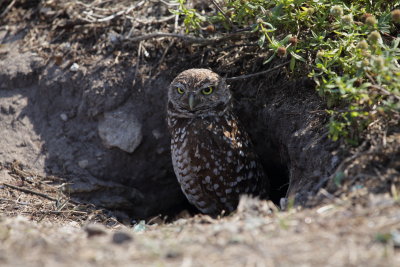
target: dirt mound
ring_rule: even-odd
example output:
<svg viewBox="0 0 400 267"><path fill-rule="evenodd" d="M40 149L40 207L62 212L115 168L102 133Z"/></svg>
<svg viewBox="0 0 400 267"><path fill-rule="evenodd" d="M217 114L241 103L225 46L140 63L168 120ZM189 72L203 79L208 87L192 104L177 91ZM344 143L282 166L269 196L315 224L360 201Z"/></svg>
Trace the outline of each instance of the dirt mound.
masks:
<svg viewBox="0 0 400 267"><path fill-rule="evenodd" d="M48 215L39 223L22 216L0 219L0 250L8 252L1 255L0 262L3 266L16 266L29 264L29 266L69 266L74 265L99 266L147 266L152 265L175 266L218 266L222 265L237 266L282 266L301 265L324 266L399 266L399 231L394 229L399 226L398 205L395 200L387 195L376 197L367 195L365 190L352 193L364 199L365 205L355 205L351 199L337 199L335 203L304 211L271 212L272 204L249 199L242 199L237 212L231 216L218 219L200 215L190 218L182 218L171 224L164 224L158 220L138 223L133 227L127 227L112 221L107 222L108 228L98 223L82 223L76 221L63 219L62 215L56 220Z"/></svg>
<svg viewBox="0 0 400 267"><path fill-rule="evenodd" d="M204 30L202 39L175 33L176 27L165 3L130 2L87 4L80 2L44 1L34 2L22 1L14 4L3 16L4 25L0 29L1 47L0 77L1 135L5 137L0 140L0 162L7 163L17 160L27 169L33 170L44 176L53 175L66 179L65 193L79 200L110 209L124 210L136 218L146 217L160 213L169 214L183 209L187 205L174 176L170 160L169 139L165 123L166 86L178 72L191 67L209 67L228 78L272 68L268 74L254 76L248 79L230 79L237 113L248 129L272 183L272 200L279 204L282 198L293 196L298 204L312 203L321 198L313 198L323 186L330 183L329 192L336 195L341 187L363 186L365 180L390 173L384 186L375 184L370 190L380 192L388 191L393 183L398 183L398 129L389 125L396 125L396 121L381 123L380 134L365 140L368 142L353 154L338 142L332 142L327 137L325 103L314 90L314 85L309 79L290 75L283 59L262 65L264 56L256 46L248 46L246 40L253 37L249 34L233 34L218 38ZM357 157L372 148L376 148L370 157ZM357 179L347 179L350 175L359 175ZM158 32L154 34L142 34L148 31Z"/></svg>

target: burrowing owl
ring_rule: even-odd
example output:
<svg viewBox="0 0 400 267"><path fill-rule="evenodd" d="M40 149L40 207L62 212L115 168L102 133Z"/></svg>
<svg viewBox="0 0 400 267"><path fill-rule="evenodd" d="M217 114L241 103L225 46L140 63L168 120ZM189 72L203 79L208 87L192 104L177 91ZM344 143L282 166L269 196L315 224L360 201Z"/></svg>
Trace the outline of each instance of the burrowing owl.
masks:
<svg viewBox="0 0 400 267"><path fill-rule="evenodd" d="M171 143L172 161L175 173L183 191L190 203L196 206L201 212L212 215L217 215L223 211L230 212L236 208L241 194L259 195L262 199L267 197L268 183L254 150L248 134L240 125L232 110L231 93L225 81L217 74L207 69L189 69L179 74L171 83L168 94L168 125L172 136Z"/></svg>

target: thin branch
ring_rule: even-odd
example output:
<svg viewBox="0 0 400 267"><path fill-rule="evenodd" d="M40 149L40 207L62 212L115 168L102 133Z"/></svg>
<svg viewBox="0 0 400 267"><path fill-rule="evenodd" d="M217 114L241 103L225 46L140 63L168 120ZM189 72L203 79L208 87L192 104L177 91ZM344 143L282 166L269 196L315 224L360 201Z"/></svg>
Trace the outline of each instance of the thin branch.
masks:
<svg viewBox="0 0 400 267"><path fill-rule="evenodd" d="M370 85L370 87L380 90L382 92L387 95L392 96L398 100L400 100L400 96L397 95L387 90L381 86L377 85Z"/></svg>
<svg viewBox="0 0 400 267"><path fill-rule="evenodd" d="M3 185L13 189L21 191L21 192L33 194L39 196L53 201L58 202L58 199L54 198L43 193L34 191L29 189L20 187L5 183L3 183Z"/></svg>
<svg viewBox="0 0 400 267"><path fill-rule="evenodd" d="M163 17L159 19L150 19L144 20L130 16L125 16L129 19L134 20L142 24L155 24L162 23L166 22L175 18L175 15L173 15L169 16Z"/></svg>
<svg viewBox="0 0 400 267"><path fill-rule="evenodd" d="M384 93L386 95L392 96L396 98L398 100L400 100L400 96L397 95L387 90L381 86L376 83L376 82L370 74L366 73L366 75L371 82L374 84L369 87L371 87L377 89Z"/></svg>
<svg viewBox="0 0 400 267"><path fill-rule="evenodd" d="M329 113L327 112L332 111L338 113L342 113L359 112L368 112L372 110L365 108L363 109L339 109L327 110L329 109L321 110L312 110L307 112L310 113Z"/></svg>
<svg viewBox="0 0 400 267"><path fill-rule="evenodd" d="M290 63L290 61L287 61L287 62L280 64L274 67L267 70L251 74L238 76L236 77L226 78L227 81L233 81L245 79L251 78L257 76L266 74L281 68Z"/></svg>
<svg viewBox="0 0 400 267"><path fill-rule="evenodd" d="M96 22L103 22L111 20L115 18L124 14L125 14L129 13L133 8L134 10L134 7L130 7L130 8L126 10L122 10L116 13L106 17L100 18L102 19L97 19Z"/></svg>
<svg viewBox="0 0 400 267"><path fill-rule="evenodd" d="M46 214L44 215L51 214L66 214L71 213L79 215L87 215L88 213L89 212L81 211L71 210L59 211L55 211L51 210L49 211L35 211L32 213L41 214Z"/></svg>
<svg viewBox="0 0 400 267"><path fill-rule="evenodd" d="M29 203L25 202L20 202L15 200L3 198L0 198L0 202L7 202L16 204L21 205L29 205Z"/></svg>
<svg viewBox="0 0 400 267"><path fill-rule="evenodd" d="M7 14L12 7L13 7L16 2L16 0L13 0L0 15L0 19L1 18L6 15L6 12Z"/></svg>
<svg viewBox="0 0 400 267"><path fill-rule="evenodd" d="M125 38L125 40L128 40L133 42L137 42L150 39L164 37L169 37L181 39L187 42L191 43L210 44L217 43L231 39L235 39L234 38L242 35L238 34L231 34L227 35L217 38L206 38L196 37L188 35L174 33L170 33L156 32L157 33L152 33L135 37Z"/></svg>
<svg viewBox="0 0 400 267"><path fill-rule="evenodd" d="M101 22L105 22L108 21L125 14L129 14L132 10L136 9L146 3L142 0L136 4L131 6L125 10L120 10L115 13L108 16L105 16L94 13L93 10L95 9L103 11L109 11L109 9L100 9L93 7L90 6L92 5L87 5L78 1L77 3L82 5L86 7L87 8L91 8L91 10L89 11L83 11L83 14L87 15L86 16L86 18L82 17L80 18L83 20L87 21L91 23Z"/></svg>
<svg viewBox="0 0 400 267"><path fill-rule="evenodd" d="M136 79L138 75L140 62L141 60L141 54L142 46L142 42L140 42L138 46L137 59L135 70L135 71L132 83L133 86L137 85L136 84Z"/></svg>
<svg viewBox="0 0 400 267"><path fill-rule="evenodd" d="M220 13L224 16L231 26L233 26L233 24L231 20L225 13L219 5L215 0L211 0L211 1L216 7Z"/></svg>

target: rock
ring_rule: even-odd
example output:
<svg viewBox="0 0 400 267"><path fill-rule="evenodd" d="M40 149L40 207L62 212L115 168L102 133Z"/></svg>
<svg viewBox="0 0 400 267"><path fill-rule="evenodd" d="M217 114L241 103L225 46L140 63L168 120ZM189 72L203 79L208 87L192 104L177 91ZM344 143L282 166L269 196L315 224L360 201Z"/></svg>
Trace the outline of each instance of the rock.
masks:
<svg viewBox="0 0 400 267"><path fill-rule="evenodd" d="M87 168L87 167L89 164L88 160L80 160L78 163L79 167L81 167L83 169Z"/></svg>
<svg viewBox="0 0 400 267"><path fill-rule="evenodd" d="M280 201L280 206L281 210L285 210L287 208L288 200L287 198L281 198Z"/></svg>
<svg viewBox="0 0 400 267"><path fill-rule="evenodd" d="M97 224L89 224L85 226L84 229L87 233L88 237L92 237L98 235L105 235L106 233L106 229L103 225Z"/></svg>
<svg viewBox="0 0 400 267"><path fill-rule="evenodd" d="M78 71L80 67L77 63L73 63L70 68L70 71L75 72L77 72Z"/></svg>
<svg viewBox="0 0 400 267"><path fill-rule="evenodd" d="M104 113L104 118L99 122L98 127L98 131L99 135L103 142L106 147L117 147L126 152L131 153L138 147L142 140L142 124L138 120L134 114L123 108L121 108L116 110L109 112Z"/></svg>
<svg viewBox="0 0 400 267"><path fill-rule="evenodd" d="M140 222L133 227L133 231L136 232L144 232L146 229L146 225L144 220L141 220Z"/></svg>
<svg viewBox="0 0 400 267"><path fill-rule="evenodd" d="M181 257L183 253L180 251L173 250L169 250L165 255L166 258L172 259Z"/></svg>
<svg viewBox="0 0 400 267"><path fill-rule="evenodd" d="M115 232L112 238L112 242L116 244L122 244L129 241L133 240L133 238L129 233L123 232Z"/></svg>
<svg viewBox="0 0 400 267"><path fill-rule="evenodd" d="M6 115L10 114L9 113L9 109L8 109L2 105L0 107L0 113L2 113Z"/></svg>
<svg viewBox="0 0 400 267"><path fill-rule="evenodd" d="M68 116L64 113L60 114L60 116L61 120L66 121L68 120Z"/></svg>
<svg viewBox="0 0 400 267"><path fill-rule="evenodd" d="M154 129L152 132L152 134L154 137L154 138L158 140L159 139L163 137L163 135L158 129Z"/></svg>

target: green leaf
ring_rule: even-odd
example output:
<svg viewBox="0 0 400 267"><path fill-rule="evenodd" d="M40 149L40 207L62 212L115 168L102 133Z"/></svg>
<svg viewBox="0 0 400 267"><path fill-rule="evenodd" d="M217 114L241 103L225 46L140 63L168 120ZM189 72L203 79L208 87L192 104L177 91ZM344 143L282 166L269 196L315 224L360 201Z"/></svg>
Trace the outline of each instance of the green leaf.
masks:
<svg viewBox="0 0 400 267"><path fill-rule="evenodd" d="M337 172L334 177L333 179L336 186L339 187L341 186L342 182L345 177L345 174L342 172Z"/></svg>
<svg viewBox="0 0 400 267"><path fill-rule="evenodd" d="M392 48L394 49L398 48L400 42L400 38L395 38L392 42Z"/></svg>
<svg viewBox="0 0 400 267"><path fill-rule="evenodd" d="M293 56L290 61L290 70L293 71L294 71L295 64L296 62L296 60Z"/></svg>
<svg viewBox="0 0 400 267"><path fill-rule="evenodd" d="M271 61L273 60L271 59L274 59L276 55L276 53L273 54L273 55L263 62L263 64L266 64L270 62Z"/></svg>
<svg viewBox="0 0 400 267"><path fill-rule="evenodd" d="M264 35L266 34L262 34L258 40L258 42L257 42L260 48L264 45L266 36Z"/></svg>
<svg viewBox="0 0 400 267"><path fill-rule="evenodd" d="M307 62L306 61L304 58L292 51L290 51L290 53L294 59L295 57L295 59L303 62Z"/></svg>

